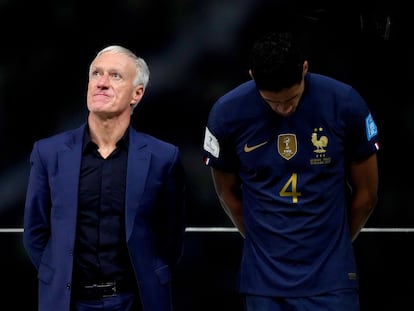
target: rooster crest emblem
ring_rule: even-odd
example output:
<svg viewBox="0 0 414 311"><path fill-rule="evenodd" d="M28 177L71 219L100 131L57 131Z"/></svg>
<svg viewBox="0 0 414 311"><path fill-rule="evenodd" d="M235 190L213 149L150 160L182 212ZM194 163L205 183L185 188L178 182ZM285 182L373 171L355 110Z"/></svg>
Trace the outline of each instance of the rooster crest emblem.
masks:
<svg viewBox="0 0 414 311"><path fill-rule="evenodd" d="M316 153L324 153L326 152L325 148L327 147L328 143L328 137L323 135L318 138L317 132L320 131L318 132L322 131L322 128L318 128L320 129L315 129L311 136L311 140L312 144L317 148L313 151Z"/></svg>

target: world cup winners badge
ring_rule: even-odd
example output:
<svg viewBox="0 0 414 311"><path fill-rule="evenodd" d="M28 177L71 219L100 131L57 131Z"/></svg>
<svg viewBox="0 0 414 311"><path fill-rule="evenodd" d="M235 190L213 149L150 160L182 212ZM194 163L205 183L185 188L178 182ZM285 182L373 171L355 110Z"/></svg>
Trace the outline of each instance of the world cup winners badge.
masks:
<svg viewBox="0 0 414 311"><path fill-rule="evenodd" d="M289 160L297 153L297 142L296 135L294 134L279 134L278 137L277 144L278 152L284 159Z"/></svg>

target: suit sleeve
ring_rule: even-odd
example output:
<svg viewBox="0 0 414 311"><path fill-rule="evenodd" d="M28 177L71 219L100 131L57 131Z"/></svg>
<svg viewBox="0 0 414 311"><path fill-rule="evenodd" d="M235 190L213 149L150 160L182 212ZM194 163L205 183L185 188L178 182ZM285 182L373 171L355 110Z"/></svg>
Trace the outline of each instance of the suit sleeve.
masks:
<svg viewBox="0 0 414 311"><path fill-rule="evenodd" d="M186 206L185 201L185 181L184 170L180 158L180 154L177 147L173 156L173 160L168 175L166 185L166 193L165 200L167 207L167 227L166 238L168 247L167 248L167 255L168 261L172 264L176 264L181 256L183 251L183 244L186 221L186 214L185 210Z"/></svg>
<svg viewBox="0 0 414 311"><path fill-rule="evenodd" d="M48 242L50 234L50 208L51 204L50 199L50 191L47 171L40 154L39 143L35 143L30 156L30 169L25 204L23 229L24 227L23 238L23 243L28 256L36 268L38 269L43 252Z"/></svg>

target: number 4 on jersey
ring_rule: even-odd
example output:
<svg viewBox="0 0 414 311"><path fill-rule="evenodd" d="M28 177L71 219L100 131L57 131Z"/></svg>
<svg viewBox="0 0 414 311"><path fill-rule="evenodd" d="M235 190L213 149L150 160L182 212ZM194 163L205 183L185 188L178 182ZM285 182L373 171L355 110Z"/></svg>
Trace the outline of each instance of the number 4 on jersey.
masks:
<svg viewBox="0 0 414 311"><path fill-rule="evenodd" d="M298 201L298 197L301 196L301 193L297 191L297 175L298 174L294 173L292 175L283 187L282 189L279 193L280 196L285 197L292 197L292 201L293 203L297 203ZM289 187L291 191L288 191Z"/></svg>

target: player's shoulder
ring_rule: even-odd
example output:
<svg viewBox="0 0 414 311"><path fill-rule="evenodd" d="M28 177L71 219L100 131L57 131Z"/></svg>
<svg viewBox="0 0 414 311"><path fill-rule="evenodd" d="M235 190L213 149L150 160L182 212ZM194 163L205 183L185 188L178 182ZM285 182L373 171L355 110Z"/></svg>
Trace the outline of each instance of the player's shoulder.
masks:
<svg viewBox="0 0 414 311"><path fill-rule="evenodd" d="M253 80L250 80L245 82L238 85L224 94L218 98L215 104L216 105L220 105L227 104L236 103L244 99L249 96L254 92L257 92L255 84Z"/></svg>
<svg viewBox="0 0 414 311"><path fill-rule="evenodd" d="M250 80L245 82L238 85L229 91L218 98L215 102L211 108L211 114L217 113L224 114L239 112L242 107L245 107L256 100L258 92L257 91L256 86L253 80Z"/></svg>
<svg viewBox="0 0 414 311"><path fill-rule="evenodd" d="M319 90L330 93L344 93L348 92L354 88L351 85L343 81L337 79L333 77L317 73L308 73L305 78L305 83L311 88L315 90Z"/></svg>

